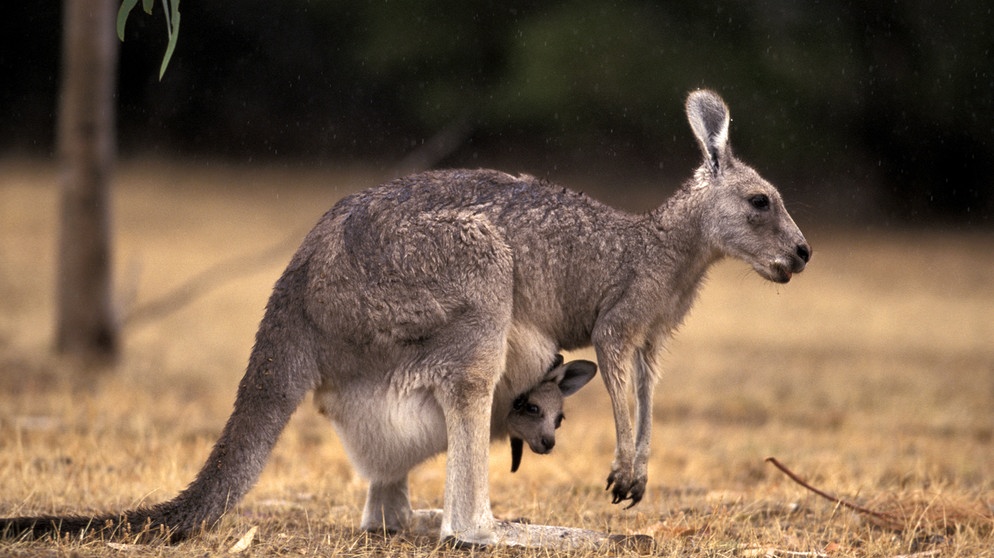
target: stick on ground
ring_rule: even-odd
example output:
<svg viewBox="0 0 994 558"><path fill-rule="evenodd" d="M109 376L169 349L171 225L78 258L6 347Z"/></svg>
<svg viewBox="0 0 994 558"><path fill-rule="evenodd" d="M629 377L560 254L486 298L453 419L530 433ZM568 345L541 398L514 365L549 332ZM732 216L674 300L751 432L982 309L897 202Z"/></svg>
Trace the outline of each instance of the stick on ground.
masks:
<svg viewBox="0 0 994 558"><path fill-rule="evenodd" d="M898 517L866 508L827 493L811 485L799 477L775 458L769 457L765 460L772 464L796 483L810 491L832 502L854 511L870 516L879 520L881 526L896 530L902 530L904 524Z"/></svg>

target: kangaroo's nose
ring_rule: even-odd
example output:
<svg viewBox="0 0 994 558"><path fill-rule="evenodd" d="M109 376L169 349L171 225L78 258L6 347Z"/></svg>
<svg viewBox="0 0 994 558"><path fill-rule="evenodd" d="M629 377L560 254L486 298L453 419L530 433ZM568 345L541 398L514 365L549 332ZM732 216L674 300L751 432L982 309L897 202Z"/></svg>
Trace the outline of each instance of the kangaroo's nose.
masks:
<svg viewBox="0 0 994 558"><path fill-rule="evenodd" d="M555 444L555 438L542 438L542 442L545 452L550 452L554 448Z"/></svg>
<svg viewBox="0 0 994 558"><path fill-rule="evenodd" d="M810 259L811 255L811 251L810 247L806 244L799 244L796 248L796 254L803 262L808 263Z"/></svg>

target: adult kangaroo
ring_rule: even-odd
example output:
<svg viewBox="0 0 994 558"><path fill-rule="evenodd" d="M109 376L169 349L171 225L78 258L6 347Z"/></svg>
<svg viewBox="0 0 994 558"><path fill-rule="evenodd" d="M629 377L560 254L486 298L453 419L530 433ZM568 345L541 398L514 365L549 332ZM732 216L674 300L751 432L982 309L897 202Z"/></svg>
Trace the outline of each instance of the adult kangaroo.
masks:
<svg viewBox="0 0 994 558"><path fill-rule="evenodd" d="M325 214L309 233L274 287L229 420L204 467L190 486L170 501L122 515L131 528L164 526L176 539L213 523L251 488L288 419L309 390L335 426L356 469L371 481L361 526L368 529L402 529L413 516L406 489L409 470L436 452L448 451L441 536L466 544L528 543L541 526L507 525L492 516L488 487L488 458L493 422L503 422L516 396L539 383L558 351L593 345L612 405L618 444L607 481L614 503L639 503L646 488L653 393L665 340L682 321L709 266L726 255L743 260L765 279L783 284L805 268L812 252L772 185L734 156L728 143L729 111L719 95L703 89L689 94L686 113L704 160L693 176L664 205L641 216L618 211L573 191L530 177L485 170L451 170L416 174L346 197ZM24 530L41 524L28 518L0 522L0 529ZM635 425L627 398L631 388L635 396Z"/></svg>

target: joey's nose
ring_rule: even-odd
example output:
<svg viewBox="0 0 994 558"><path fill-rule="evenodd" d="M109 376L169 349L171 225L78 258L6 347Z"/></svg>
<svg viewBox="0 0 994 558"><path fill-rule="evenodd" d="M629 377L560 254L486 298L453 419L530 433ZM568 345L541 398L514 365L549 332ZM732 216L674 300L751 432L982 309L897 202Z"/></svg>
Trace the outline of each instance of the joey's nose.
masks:
<svg viewBox="0 0 994 558"><path fill-rule="evenodd" d="M804 263L808 263L810 259L811 255L811 251L810 247L806 244L799 244L796 248L796 254Z"/></svg>
<svg viewBox="0 0 994 558"><path fill-rule="evenodd" d="M546 453L551 451L555 445L555 439L551 438L543 438L542 441L543 447Z"/></svg>

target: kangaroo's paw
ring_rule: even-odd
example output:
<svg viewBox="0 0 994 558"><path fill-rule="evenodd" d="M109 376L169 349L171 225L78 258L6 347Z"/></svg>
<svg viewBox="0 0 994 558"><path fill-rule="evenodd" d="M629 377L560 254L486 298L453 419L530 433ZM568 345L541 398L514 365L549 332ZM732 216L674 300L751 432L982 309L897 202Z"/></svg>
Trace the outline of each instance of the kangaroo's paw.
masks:
<svg viewBox="0 0 994 558"><path fill-rule="evenodd" d="M618 468L614 468L607 479L607 490L611 490L612 494L612 504L618 504L630 499L631 503L625 509L633 507L641 501L645 493L647 479L645 475L636 476L632 471Z"/></svg>

